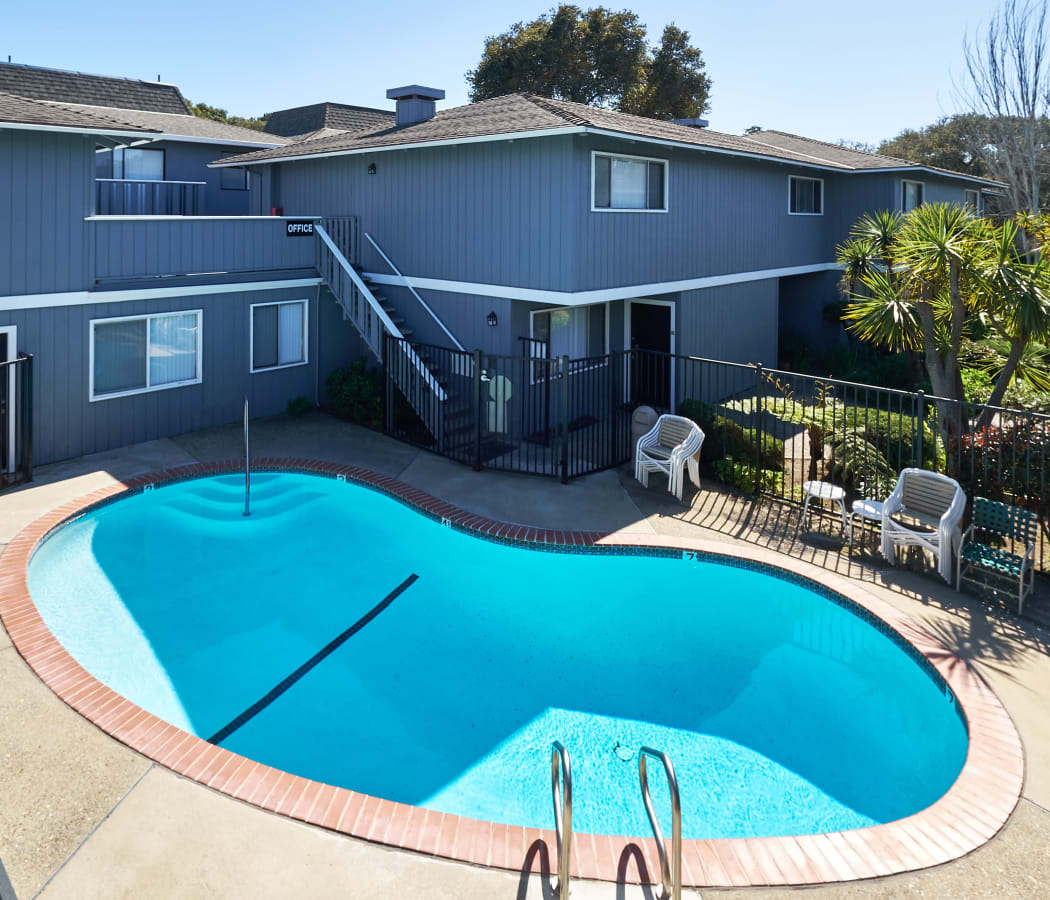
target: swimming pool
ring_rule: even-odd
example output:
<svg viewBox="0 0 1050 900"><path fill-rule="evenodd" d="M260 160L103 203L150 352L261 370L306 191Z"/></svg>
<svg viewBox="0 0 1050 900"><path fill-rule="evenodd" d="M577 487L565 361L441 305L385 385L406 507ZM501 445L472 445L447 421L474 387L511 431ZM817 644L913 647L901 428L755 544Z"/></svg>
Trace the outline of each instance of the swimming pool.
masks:
<svg viewBox="0 0 1050 900"><path fill-rule="evenodd" d="M686 837L732 837L814 833L854 828L901 818L930 805L951 786L967 755L967 733L950 691L868 615L809 585L713 558L617 553L553 553L482 540L444 526L373 490L313 475L253 475L253 515L242 518L243 480L229 476L176 483L97 509L59 530L39 547L29 567L29 589L49 628L88 672L138 705L202 738L221 736L221 746L299 775L393 800L491 821L550 827L549 747L560 739L573 755L576 831L644 835L648 828L637 785L637 747L644 743L668 751L679 774ZM291 674L355 625L411 576L417 576L388 605L269 702L259 706ZM658 808L666 808L659 780L653 779Z"/></svg>

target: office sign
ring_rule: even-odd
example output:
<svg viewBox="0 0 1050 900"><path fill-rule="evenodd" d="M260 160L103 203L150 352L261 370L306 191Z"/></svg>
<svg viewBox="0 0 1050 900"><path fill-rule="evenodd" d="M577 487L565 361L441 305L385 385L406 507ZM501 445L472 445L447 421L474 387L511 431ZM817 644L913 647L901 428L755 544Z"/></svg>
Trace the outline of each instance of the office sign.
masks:
<svg viewBox="0 0 1050 900"><path fill-rule="evenodd" d="M314 236L314 223L309 220L288 220L286 223L286 236Z"/></svg>

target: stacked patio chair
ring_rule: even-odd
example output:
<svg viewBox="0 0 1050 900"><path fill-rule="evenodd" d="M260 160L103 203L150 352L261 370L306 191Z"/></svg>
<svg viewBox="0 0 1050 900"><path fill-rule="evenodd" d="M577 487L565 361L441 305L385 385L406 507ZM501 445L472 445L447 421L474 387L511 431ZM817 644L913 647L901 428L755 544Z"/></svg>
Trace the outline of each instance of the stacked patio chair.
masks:
<svg viewBox="0 0 1050 900"><path fill-rule="evenodd" d="M636 451L635 478L648 488L648 476L651 471L668 476L668 490L682 501L684 482L684 471L687 464L691 480L699 488L700 484L698 455L705 437L704 433L692 420L678 416L666 414L660 416L652 429L638 440Z"/></svg>
<svg viewBox="0 0 1050 900"><path fill-rule="evenodd" d="M1013 583L1017 584L1018 614L1022 613L1025 600L1034 586L1034 556L1038 517L1035 512L977 496L974 501L972 521L963 536L957 564L957 589L961 590L963 581L989 587L989 581ZM1009 543L1023 554L1015 552L1001 545Z"/></svg>
<svg viewBox="0 0 1050 900"><path fill-rule="evenodd" d="M952 583L952 550L958 540L961 520L965 510L966 496L958 482L947 476L924 469L907 468L901 471L896 487L891 495L883 504L881 530L881 547L883 555L892 563L897 563L897 548L903 546L918 546L932 554L936 560L938 572L948 584Z"/></svg>

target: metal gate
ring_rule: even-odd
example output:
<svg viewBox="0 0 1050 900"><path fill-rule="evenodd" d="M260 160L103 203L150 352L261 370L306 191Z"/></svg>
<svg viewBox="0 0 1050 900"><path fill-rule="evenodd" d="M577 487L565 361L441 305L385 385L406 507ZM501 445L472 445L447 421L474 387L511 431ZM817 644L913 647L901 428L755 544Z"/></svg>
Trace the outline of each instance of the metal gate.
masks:
<svg viewBox="0 0 1050 900"><path fill-rule="evenodd" d="M0 354L0 489L32 479L32 355L19 353L15 359L7 360L5 352ZM7 339L5 335L0 335L0 341Z"/></svg>

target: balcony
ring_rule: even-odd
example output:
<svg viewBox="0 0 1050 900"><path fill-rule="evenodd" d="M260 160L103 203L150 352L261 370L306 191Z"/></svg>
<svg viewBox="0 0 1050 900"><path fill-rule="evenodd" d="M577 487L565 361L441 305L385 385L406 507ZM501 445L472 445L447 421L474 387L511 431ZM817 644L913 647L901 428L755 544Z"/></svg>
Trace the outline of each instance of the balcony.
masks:
<svg viewBox="0 0 1050 900"><path fill-rule="evenodd" d="M317 277L316 241L313 236L289 235L284 217L143 216L91 216L86 220L93 231L93 281L96 290L239 282ZM316 221L319 217L296 217Z"/></svg>
<svg viewBox="0 0 1050 900"><path fill-rule="evenodd" d="M140 216L159 215L196 216L204 213L204 194L205 182L197 182L133 179L96 178L96 214L102 216L131 215Z"/></svg>

